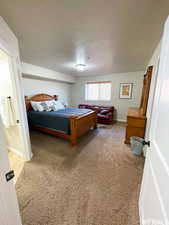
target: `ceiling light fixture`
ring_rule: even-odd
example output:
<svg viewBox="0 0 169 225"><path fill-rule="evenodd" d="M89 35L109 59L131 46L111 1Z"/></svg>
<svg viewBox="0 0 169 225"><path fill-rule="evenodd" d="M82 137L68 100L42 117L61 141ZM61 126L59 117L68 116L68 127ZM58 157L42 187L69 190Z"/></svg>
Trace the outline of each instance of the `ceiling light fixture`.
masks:
<svg viewBox="0 0 169 225"><path fill-rule="evenodd" d="M85 64L76 64L76 67L78 71L84 71L84 70L86 66Z"/></svg>

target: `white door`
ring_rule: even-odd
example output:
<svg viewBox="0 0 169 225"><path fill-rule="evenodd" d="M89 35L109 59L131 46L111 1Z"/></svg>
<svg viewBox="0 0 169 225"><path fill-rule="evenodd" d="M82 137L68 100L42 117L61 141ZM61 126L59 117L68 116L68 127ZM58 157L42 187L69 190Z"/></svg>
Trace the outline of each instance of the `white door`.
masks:
<svg viewBox="0 0 169 225"><path fill-rule="evenodd" d="M142 184L140 198L139 202L140 218L141 225L169 225L169 17L165 24L163 36L160 60L155 93L149 136L150 138L150 146L147 150L146 160L145 165Z"/></svg>
<svg viewBox="0 0 169 225"><path fill-rule="evenodd" d="M6 177L6 172L7 174L10 170L9 162L5 144L5 140L2 122L0 117L0 224L3 225L21 225L21 221L19 212L17 200L16 195L15 187L12 180L11 180L7 182Z"/></svg>

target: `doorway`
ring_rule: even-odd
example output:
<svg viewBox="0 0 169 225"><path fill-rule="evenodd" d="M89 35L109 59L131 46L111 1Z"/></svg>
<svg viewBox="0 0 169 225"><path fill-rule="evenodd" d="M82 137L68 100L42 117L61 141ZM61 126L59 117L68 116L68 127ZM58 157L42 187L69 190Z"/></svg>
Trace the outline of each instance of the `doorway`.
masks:
<svg viewBox="0 0 169 225"><path fill-rule="evenodd" d="M0 48L0 113L4 127L6 139L6 149L8 153L9 160L11 169L15 171L15 174L14 183L16 183L18 177L21 172L24 165L23 152L22 143L22 138L21 131L18 126L18 122L19 122L16 109L17 107L17 102L15 98L14 91L11 74L10 63L10 56L2 50Z"/></svg>

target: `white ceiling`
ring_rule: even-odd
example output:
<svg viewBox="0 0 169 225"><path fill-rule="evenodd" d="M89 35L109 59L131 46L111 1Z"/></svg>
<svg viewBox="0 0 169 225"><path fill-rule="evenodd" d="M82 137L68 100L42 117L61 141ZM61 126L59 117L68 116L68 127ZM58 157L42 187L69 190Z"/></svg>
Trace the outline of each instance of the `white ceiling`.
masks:
<svg viewBox="0 0 169 225"><path fill-rule="evenodd" d="M98 75L109 74L115 72L125 72L143 70L145 67L155 47L160 39L164 21L169 13L169 0L87 0L0 0L0 14L6 21L15 33L19 40L21 56L21 60L25 62L62 72L67 74L78 75ZM75 63L85 63L87 66L84 72L76 72Z"/></svg>

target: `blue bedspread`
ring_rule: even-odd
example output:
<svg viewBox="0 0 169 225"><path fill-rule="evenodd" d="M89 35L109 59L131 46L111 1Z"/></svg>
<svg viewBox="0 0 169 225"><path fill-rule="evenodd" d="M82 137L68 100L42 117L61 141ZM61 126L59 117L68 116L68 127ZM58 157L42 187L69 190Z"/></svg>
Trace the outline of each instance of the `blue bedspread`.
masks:
<svg viewBox="0 0 169 225"><path fill-rule="evenodd" d="M69 117L73 115L79 116L87 113L93 111L88 109L70 108L66 108L61 110L48 112L40 112L32 111L28 112L28 117L29 125L39 126L56 130L66 132L64 133L70 134L70 126Z"/></svg>

